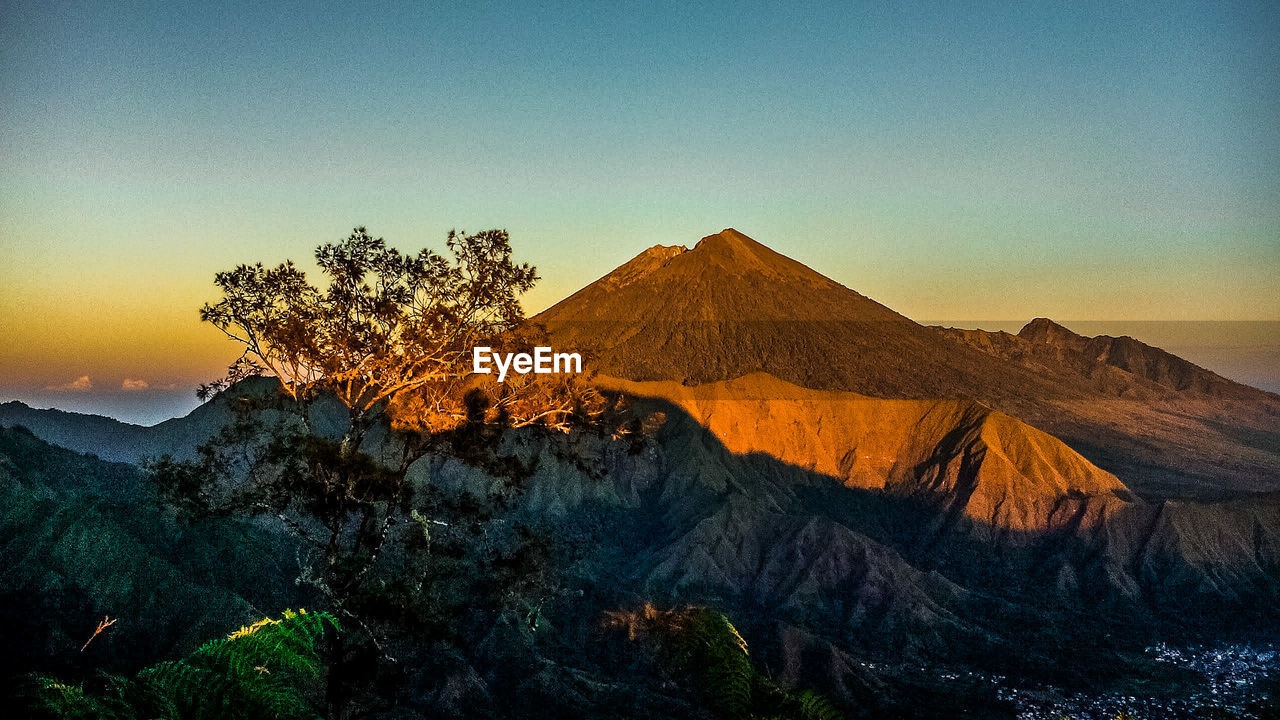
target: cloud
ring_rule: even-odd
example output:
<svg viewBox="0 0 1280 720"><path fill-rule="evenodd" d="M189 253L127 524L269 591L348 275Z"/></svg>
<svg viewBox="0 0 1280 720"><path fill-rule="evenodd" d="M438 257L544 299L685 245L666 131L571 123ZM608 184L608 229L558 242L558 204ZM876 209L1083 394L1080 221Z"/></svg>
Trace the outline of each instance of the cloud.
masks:
<svg viewBox="0 0 1280 720"><path fill-rule="evenodd" d="M125 378L122 382L121 387L123 390L130 391L135 391L148 389L149 385L147 381L140 379L133 379Z"/></svg>
<svg viewBox="0 0 1280 720"><path fill-rule="evenodd" d="M83 392L91 390L93 386L89 376L85 375L61 385L52 385L46 386L45 390L50 390L64 392Z"/></svg>

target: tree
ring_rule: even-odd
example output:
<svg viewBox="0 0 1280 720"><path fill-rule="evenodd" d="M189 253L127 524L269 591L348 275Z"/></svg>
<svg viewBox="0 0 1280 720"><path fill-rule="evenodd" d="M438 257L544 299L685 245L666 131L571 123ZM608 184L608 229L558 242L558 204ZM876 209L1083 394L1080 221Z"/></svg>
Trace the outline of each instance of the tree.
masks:
<svg viewBox="0 0 1280 720"><path fill-rule="evenodd" d="M470 375L473 346L522 349L537 337L525 324L518 298L538 280L535 267L514 261L507 232L448 233L449 258L426 249L408 256L358 227L345 241L320 245L314 256L327 284L316 288L292 261L270 268L246 264L214 276L223 298L202 308L200 316L244 347L224 378L199 390L205 400L253 375L268 374L280 380L280 393L227 398L237 417L189 463L164 458L152 465L154 475L175 505L198 514L271 514L292 531L308 551L302 563L303 579L318 589L355 635L360 630L385 658L390 656L372 619L373 595L401 587L405 597L423 597L422 583L441 576L441 567L492 551L504 556L489 564L505 573L537 561L537 539L519 527L494 550L483 545L476 530L492 516L493 507L452 504L439 498L414 498L405 475L411 463L428 452L446 450L487 466L515 483L525 470L493 452L505 426L539 423L564 430L599 416L604 404L598 393L574 379L496 383ZM373 581L391 530L398 524L411 526L404 536L419 539L424 552L399 562L400 576ZM312 425L317 413L335 406L345 415L338 431L327 434Z"/></svg>
<svg viewBox="0 0 1280 720"><path fill-rule="evenodd" d="M329 281L327 289L314 288L291 260L269 270L259 263L216 274L215 281L224 298L201 309L201 317L244 346L243 352L223 381L201 389L205 396L245 376L265 370L276 376L294 400L308 400L325 391L333 393L351 412L352 425L347 440L358 443L373 409L411 391L423 393L443 409L446 399L456 397L457 384L470 373L470 352L475 345L504 343L524 319L518 298L539 280L534 266L514 263L507 231L492 230L470 235L450 230L447 241L452 261L426 248L415 255L403 254L359 226L344 242L324 244L314 253L318 265Z"/></svg>

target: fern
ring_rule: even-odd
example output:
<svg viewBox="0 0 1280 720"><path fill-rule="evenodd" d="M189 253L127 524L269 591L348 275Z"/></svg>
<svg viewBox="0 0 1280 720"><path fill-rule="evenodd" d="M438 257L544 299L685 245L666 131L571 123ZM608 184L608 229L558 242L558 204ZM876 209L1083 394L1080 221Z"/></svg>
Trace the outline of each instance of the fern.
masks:
<svg viewBox="0 0 1280 720"><path fill-rule="evenodd" d="M265 619L205 644L181 660L163 662L140 671L134 678L102 676L103 691L88 694L83 687L61 683L51 678L37 677L33 685L33 705L47 717L77 719L81 718L195 720L230 718L239 720L276 719L296 720L320 718L306 699L303 688L322 673L319 649L329 629L338 630L337 622L330 614L286 610L280 619Z"/></svg>
<svg viewBox="0 0 1280 720"><path fill-rule="evenodd" d="M150 720L154 718L178 718L176 707L150 685L114 675L104 674L95 679L102 689L88 694L82 686L64 683L52 678L37 676L27 694L29 703L34 714L43 717L92 720Z"/></svg>
<svg viewBox="0 0 1280 720"><path fill-rule="evenodd" d="M811 690L804 690L792 696L798 706L795 716L800 720L840 720L843 716L826 697Z"/></svg>
<svg viewBox="0 0 1280 720"><path fill-rule="evenodd" d="M664 611L647 604L639 610L607 613L607 624L626 628L631 639L646 637L654 640L676 671L693 679L709 708L718 717L729 719L838 720L843 717L826 698L813 691L791 692L762 677L751 664L747 643L725 615L705 607L690 607Z"/></svg>

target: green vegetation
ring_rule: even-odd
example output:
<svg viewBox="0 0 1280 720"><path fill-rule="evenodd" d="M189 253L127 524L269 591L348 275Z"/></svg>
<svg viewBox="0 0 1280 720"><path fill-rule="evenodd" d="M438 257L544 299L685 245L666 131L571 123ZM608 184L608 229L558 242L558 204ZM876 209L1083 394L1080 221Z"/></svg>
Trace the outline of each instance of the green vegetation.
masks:
<svg viewBox="0 0 1280 720"><path fill-rule="evenodd" d="M266 619L239 629L226 637L207 642L187 657L147 667L130 679L109 674L98 677L93 690L45 677L35 677L30 694L32 710L38 717L88 720L92 718L199 720L221 718L232 720L309 719L322 717L308 697L314 692L313 681L322 675L321 647L329 630L337 630L338 622L328 613L286 610L280 619Z"/></svg>
<svg viewBox="0 0 1280 720"><path fill-rule="evenodd" d="M607 616L609 625L626 629L631 640L646 638L654 642L668 667L683 677L691 678L696 690L711 711L718 717L728 720L750 719L837 720L843 716L824 696L810 690L794 691L784 688L761 675L751 663L747 644L726 615L705 607L689 607L664 611L647 604L637 612L611 612Z"/></svg>
<svg viewBox="0 0 1280 720"><path fill-rule="evenodd" d="M189 519L266 517L298 545L299 579L348 629L332 656L327 692L331 704L346 711L383 701L382 679L402 677L406 665L427 676L425 649L437 642L466 653L500 617L520 618L539 605L545 566L545 538L519 519L494 518L511 505L532 469L501 454L500 444L507 429L530 425L558 429L594 427L604 400L588 385L563 381L478 385L470 376L472 346L522 349L524 317L518 299L538 280L534 266L515 262L506 231L448 234L449 257L426 250L406 255L359 227L343 240L319 246L314 256L325 282L316 286L290 261L278 266L242 265L214 277L222 299L201 309L202 318L242 345L242 353L223 379L200 389L205 398L262 372L280 381L267 394L226 393L219 398L234 416L189 462L162 456L149 467L165 500ZM410 480L408 468L428 455L456 458L493 475L498 483L471 493L441 493Z"/></svg>

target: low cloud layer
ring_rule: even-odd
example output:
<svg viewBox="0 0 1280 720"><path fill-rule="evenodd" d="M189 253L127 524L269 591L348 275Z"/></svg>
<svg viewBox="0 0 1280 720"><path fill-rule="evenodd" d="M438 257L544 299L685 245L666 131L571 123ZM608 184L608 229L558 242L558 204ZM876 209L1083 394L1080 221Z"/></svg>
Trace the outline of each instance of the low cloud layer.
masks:
<svg viewBox="0 0 1280 720"><path fill-rule="evenodd" d="M140 379L132 379L126 378L122 381L121 388L122 390L131 391L135 391L148 389L149 385L147 381Z"/></svg>
<svg viewBox="0 0 1280 720"><path fill-rule="evenodd" d="M85 375L76 379L60 385L49 385L44 389L62 392L84 392L93 389L93 384L89 376Z"/></svg>

